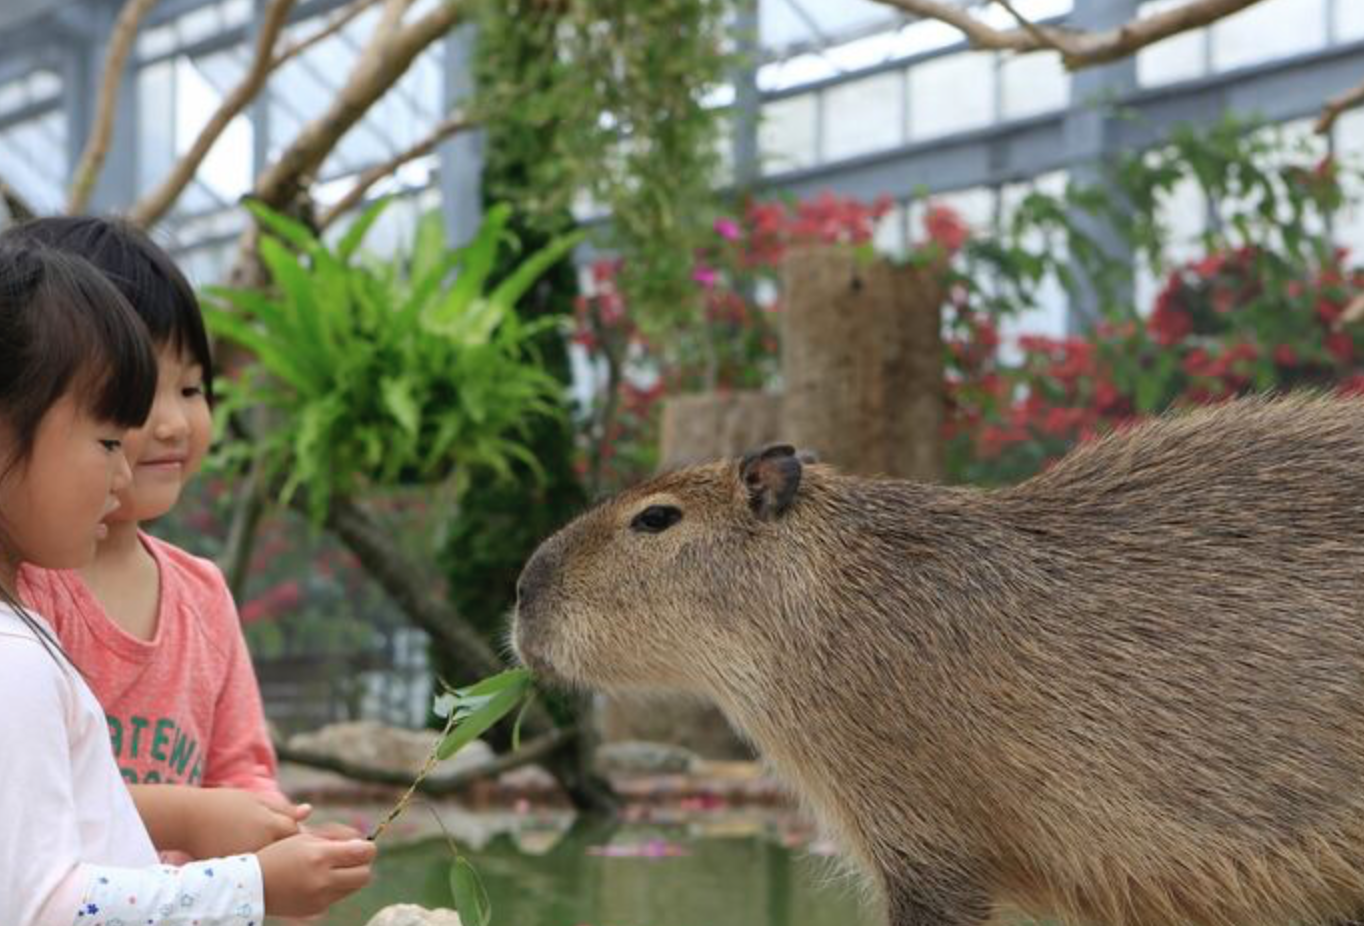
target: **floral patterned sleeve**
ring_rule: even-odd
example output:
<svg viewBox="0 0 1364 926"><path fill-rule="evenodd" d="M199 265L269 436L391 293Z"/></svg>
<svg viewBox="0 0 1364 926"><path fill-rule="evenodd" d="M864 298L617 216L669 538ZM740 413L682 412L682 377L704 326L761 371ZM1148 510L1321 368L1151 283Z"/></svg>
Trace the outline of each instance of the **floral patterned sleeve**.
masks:
<svg viewBox="0 0 1364 926"><path fill-rule="evenodd" d="M263 883L259 863L253 854L192 863L181 866L158 866L134 869L87 866L90 876L85 895L71 922L75 926L113 926L154 923L158 926L262 926L264 918Z"/></svg>

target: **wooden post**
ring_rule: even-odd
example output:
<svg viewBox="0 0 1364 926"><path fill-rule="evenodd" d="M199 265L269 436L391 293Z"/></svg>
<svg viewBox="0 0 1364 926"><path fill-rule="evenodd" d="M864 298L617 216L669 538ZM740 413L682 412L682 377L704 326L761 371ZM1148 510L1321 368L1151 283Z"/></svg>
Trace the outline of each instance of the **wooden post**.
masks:
<svg viewBox="0 0 1364 926"><path fill-rule="evenodd" d="M942 430L945 415L941 307L945 297L943 269L937 264L897 265L879 257L868 258L851 246L805 245L790 250L783 265L784 305L782 370L785 392L782 439L817 453L820 459L852 472L924 481L941 481L944 473Z"/></svg>

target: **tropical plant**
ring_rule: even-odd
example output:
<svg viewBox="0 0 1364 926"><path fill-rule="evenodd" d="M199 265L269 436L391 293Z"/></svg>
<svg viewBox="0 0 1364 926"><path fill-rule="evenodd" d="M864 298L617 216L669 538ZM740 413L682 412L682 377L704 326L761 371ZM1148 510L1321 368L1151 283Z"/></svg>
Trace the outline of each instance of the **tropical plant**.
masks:
<svg viewBox="0 0 1364 926"><path fill-rule="evenodd" d="M259 249L275 285L271 293L211 287L205 316L212 332L249 350L257 361L232 382L225 405L228 414L247 408L264 408L271 425L246 448L264 461L267 478L280 480L283 500L305 485L310 513L320 518L333 494L348 494L360 486L453 480L458 490L478 470L507 474L514 459L536 471L536 461L519 440L532 419L555 414L561 384L539 367L530 341L553 319L524 324L514 312L515 303L540 275L573 247L577 239L566 235L529 257L490 291L486 285L500 250L508 245L506 205L492 208L472 243L456 250L447 248L437 219L422 221L410 259L387 265L358 258L359 247L384 207L380 202L361 216L333 249L303 225L257 204L250 206L268 232Z"/></svg>

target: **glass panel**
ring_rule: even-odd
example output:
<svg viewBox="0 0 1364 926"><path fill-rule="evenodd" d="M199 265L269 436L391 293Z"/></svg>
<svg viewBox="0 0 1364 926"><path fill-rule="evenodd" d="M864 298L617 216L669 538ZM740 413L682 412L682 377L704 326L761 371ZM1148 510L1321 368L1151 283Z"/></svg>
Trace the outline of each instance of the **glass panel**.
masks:
<svg viewBox="0 0 1364 926"><path fill-rule="evenodd" d="M29 79L29 102L36 102L57 96L62 90L62 80L54 73L47 70L39 70L31 75Z"/></svg>
<svg viewBox="0 0 1364 926"><path fill-rule="evenodd" d="M220 13L215 5L209 5L188 13L178 18L177 23L181 45L187 47L217 33L221 27Z"/></svg>
<svg viewBox="0 0 1364 926"><path fill-rule="evenodd" d="M1335 32L1337 41L1346 41L1364 37L1364 4L1357 0L1335 0Z"/></svg>
<svg viewBox="0 0 1364 926"><path fill-rule="evenodd" d="M13 80L0 85L0 113L4 113L10 110L18 109L25 104L27 98L26 85L23 80Z"/></svg>
<svg viewBox="0 0 1364 926"><path fill-rule="evenodd" d="M1002 117L1006 119L1019 118L1063 108L1067 105L1069 97L1069 79L1058 54L1046 52L1003 59L1001 73Z"/></svg>
<svg viewBox="0 0 1364 926"><path fill-rule="evenodd" d="M812 93L773 102L763 106L762 119L759 132L764 172L772 173L812 166L816 160L816 99Z"/></svg>
<svg viewBox="0 0 1364 926"><path fill-rule="evenodd" d="M904 111L902 73L896 72L833 87L824 92L823 155L825 161L837 160L896 146L903 141L903 115Z"/></svg>
<svg viewBox="0 0 1364 926"><path fill-rule="evenodd" d="M253 10L252 0L225 0L221 7L224 28L237 26L251 18Z"/></svg>
<svg viewBox="0 0 1364 926"><path fill-rule="evenodd" d="M909 70L911 139L925 139L988 125L992 121L994 113L994 55L989 53L965 52L926 62L913 67Z"/></svg>
<svg viewBox="0 0 1364 926"><path fill-rule="evenodd" d="M1320 47L1325 44L1325 13L1324 0L1264 0L1212 25L1212 63L1215 70L1223 70L1255 64Z"/></svg>
<svg viewBox="0 0 1364 926"><path fill-rule="evenodd" d="M938 20L923 19L905 26L898 31L894 47L897 55L904 56L917 54L958 44L962 41L962 34L954 28Z"/></svg>
<svg viewBox="0 0 1364 926"><path fill-rule="evenodd" d="M175 82L174 77L175 61L167 60L141 69L138 73L139 108L143 118L138 119L137 162L139 194L147 192L167 174L175 159Z"/></svg>
<svg viewBox="0 0 1364 926"><path fill-rule="evenodd" d="M757 82L760 89L766 91L775 91L837 76L838 69L826 58L818 54L802 54L785 60L765 65L759 68Z"/></svg>
<svg viewBox="0 0 1364 926"><path fill-rule="evenodd" d="M1137 72L1139 84L1143 86L1157 86L1195 78L1203 75L1206 71L1206 29L1199 29L1179 34L1139 51L1137 55ZM1143 4L1139 9L1139 16L1147 17L1182 4L1182 0L1160 0Z"/></svg>
<svg viewBox="0 0 1364 926"><path fill-rule="evenodd" d="M168 53L175 49L178 43L174 22L154 28L145 30L140 35L137 42L138 56L143 59L158 57Z"/></svg>
<svg viewBox="0 0 1364 926"><path fill-rule="evenodd" d="M897 12L888 6L868 0L759 0L759 31L762 43L766 48L781 49L797 44L818 43L866 32L879 26L890 26L897 18Z"/></svg>
<svg viewBox="0 0 1364 926"><path fill-rule="evenodd" d="M1364 254L1364 178L1354 171L1347 170L1341 172L1342 183L1346 192L1347 207L1335 216L1335 231L1337 240L1344 245L1350 247L1355 259ZM1337 151L1346 159L1357 161L1364 150L1364 110L1356 109L1342 114L1334 128L1334 138Z"/></svg>
<svg viewBox="0 0 1364 926"><path fill-rule="evenodd" d="M252 180L253 151L253 132L251 124L245 115L239 115L229 123L199 167L196 178L210 195L207 201L210 206L215 198L228 202L234 201L250 189ZM188 151L201 129L222 101L223 94L208 81L195 62L180 57L175 63L175 150L178 155ZM180 204L185 211L195 211L187 204ZM221 56L231 56L233 52L224 52Z"/></svg>
<svg viewBox="0 0 1364 926"><path fill-rule="evenodd" d="M66 125L64 112L55 111L0 131L0 174L33 207L40 212L61 212L64 204L66 176L68 170Z"/></svg>

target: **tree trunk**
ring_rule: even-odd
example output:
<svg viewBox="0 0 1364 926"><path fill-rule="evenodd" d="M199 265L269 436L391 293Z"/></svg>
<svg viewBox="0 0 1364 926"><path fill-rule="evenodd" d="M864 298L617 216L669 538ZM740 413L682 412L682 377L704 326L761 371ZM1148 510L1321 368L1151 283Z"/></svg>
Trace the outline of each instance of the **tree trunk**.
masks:
<svg viewBox="0 0 1364 926"><path fill-rule="evenodd" d="M680 396L666 400L662 413L660 469L666 470L725 457L738 457L748 450L780 438L781 396L756 392L730 392ZM723 759L751 758L751 750L734 732L718 709L689 699L652 698L647 701L602 697L600 716L603 738L608 741L641 740L675 743L708 758Z"/></svg>
<svg viewBox="0 0 1364 926"><path fill-rule="evenodd" d="M791 249L782 268L785 303L782 367L785 390L782 437L802 449L814 450L822 460L856 473L925 481L940 481L945 473L941 433L945 416L941 306L945 296L942 268L935 265L897 265L880 258L867 259L851 246L813 245Z"/></svg>

